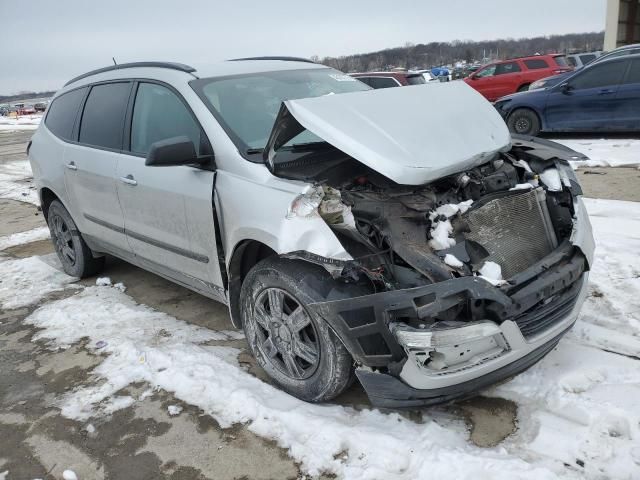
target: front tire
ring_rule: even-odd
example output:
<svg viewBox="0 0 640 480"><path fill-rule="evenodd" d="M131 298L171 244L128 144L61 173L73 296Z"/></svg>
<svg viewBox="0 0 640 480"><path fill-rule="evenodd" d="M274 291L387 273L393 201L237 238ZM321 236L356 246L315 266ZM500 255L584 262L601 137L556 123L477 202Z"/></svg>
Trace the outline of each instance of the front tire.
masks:
<svg viewBox="0 0 640 480"><path fill-rule="evenodd" d="M511 132L518 134L536 136L540 131L540 121L537 115L534 111L527 109L521 109L516 110L509 115L507 122L508 127Z"/></svg>
<svg viewBox="0 0 640 480"><path fill-rule="evenodd" d="M72 276L82 278L94 275L101 271L104 267L105 257L94 258L93 253L84 240L71 216L64 206L57 200L53 200L48 209L47 220L52 241L58 257L66 274Z"/></svg>
<svg viewBox="0 0 640 480"><path fill-rule="evenodd" d="M285 391L296 397L309 402L321 402L335 398L350 385L353 378L353 361L350 354L326 322L313 314L305 306L311 303L326 300L322 290L328 289L333 279L320 267L302 262L271 257L260 262L247 274L241 289L241 314L245 333L251 352L265 372Z"/></svg>

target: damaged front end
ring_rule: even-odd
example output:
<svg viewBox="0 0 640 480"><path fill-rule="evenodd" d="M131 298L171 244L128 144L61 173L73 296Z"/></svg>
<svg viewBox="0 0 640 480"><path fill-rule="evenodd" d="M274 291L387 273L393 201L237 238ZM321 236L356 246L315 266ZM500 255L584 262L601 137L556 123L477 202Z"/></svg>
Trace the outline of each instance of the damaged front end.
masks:
<svg viewBox="0 0 640 480"><path fill-rule="evenodd" d="M331 260L301 251L284 254L322 265L340 282L359 285L357 296L312 304L308 307L330 324L352 354L358 366L356 373L374 405L390 407L424 405L460 398L524 370L548 353L575 321L585 293L594 246L589 221L581 199L580 187L567 160L576 152L558 149L551 142L515 137L510 148L498 148L483 158L477 157L466 167L420 185L401 184L332 145L295 155L288 151L279 162L274 134L266 154L275 175L313 182L313 188L293 201L289 216L320 215L354 260ZM280 128L280 146L288 138ZM295 126L294 118L282 112Z"/></svg>

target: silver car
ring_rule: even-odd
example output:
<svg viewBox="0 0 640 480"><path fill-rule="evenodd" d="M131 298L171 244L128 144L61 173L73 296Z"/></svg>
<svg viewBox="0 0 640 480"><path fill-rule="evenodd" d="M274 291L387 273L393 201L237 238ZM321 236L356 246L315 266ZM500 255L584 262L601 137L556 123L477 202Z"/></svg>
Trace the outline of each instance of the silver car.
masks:
<svg viewBox="0 0 640 480"><path fill-rule="evenodd" d="M578 153L544 140L511 136L497 112L483 97L462 82L376 90L336 70L300 59L267 57L229 61L197 70L182 64L147 62L111 66L76 77L57 93L27 151L57 254L67 274L79 277L94 275L103 267L105 254L116 256L228 305L233 326L244 329L251 352L277 385L299 398L313 402L334 399L357 377L375 406L389 407L427 405L466 396L526 369L548 353L575 321L584 298L594 245L580 186L567 161Z"/></svg>

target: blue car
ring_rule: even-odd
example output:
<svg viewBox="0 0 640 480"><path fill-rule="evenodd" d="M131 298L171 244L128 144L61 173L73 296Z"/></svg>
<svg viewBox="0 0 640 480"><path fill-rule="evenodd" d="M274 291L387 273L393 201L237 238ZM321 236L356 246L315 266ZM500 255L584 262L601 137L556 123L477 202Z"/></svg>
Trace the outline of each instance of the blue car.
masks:
<svg viewBox="0 0 640 480"><path fill-rule="evenodd" d="M511 132L526 135L536 135L541 132L555 132L640 131L640 54L633 54L593 63L575 72L559 84L550 87L508 95L497 100L494 105L506 122Z"/></svg>

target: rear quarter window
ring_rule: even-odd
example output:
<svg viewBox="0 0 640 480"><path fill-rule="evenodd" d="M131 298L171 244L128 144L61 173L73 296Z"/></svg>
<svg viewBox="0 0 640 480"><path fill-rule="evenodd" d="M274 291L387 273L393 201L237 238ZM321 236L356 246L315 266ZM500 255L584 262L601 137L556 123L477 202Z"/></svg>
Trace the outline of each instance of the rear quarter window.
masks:
<svg viewBox="0 0 640 480"><path fill-rule="evenodd" d="M62 139L68 141L72 140L72 134L75 121L77 115L82 101L88 89L85 87L65 93L56 98L49 107L47 115L45 119L45 124L52 133Z"/></svg>
<svg viewBox="0 0 640 480"><path fill-rule="evenodd" d="M568 67L569 65L567 61L567 57L563 55L553 56L555 63L559 66L564 67Z"/></svg>
<svg viewBox="0 0 640 480"><path fill-rule="evenodd" d="M131 82L101 84L93 86L86 101L80 125L79 142L84 144L111 149L122 149L122 144L125 114L131 87Z"/></svg>
<svg viewBox="0 0 640 480"><path fill-rule="evenodd" d="M549 66L546 61L547 60L541 59L531 59L529 60L524 60L524 63L528 69L533 69L531 70L548 68Z"/></svg>

